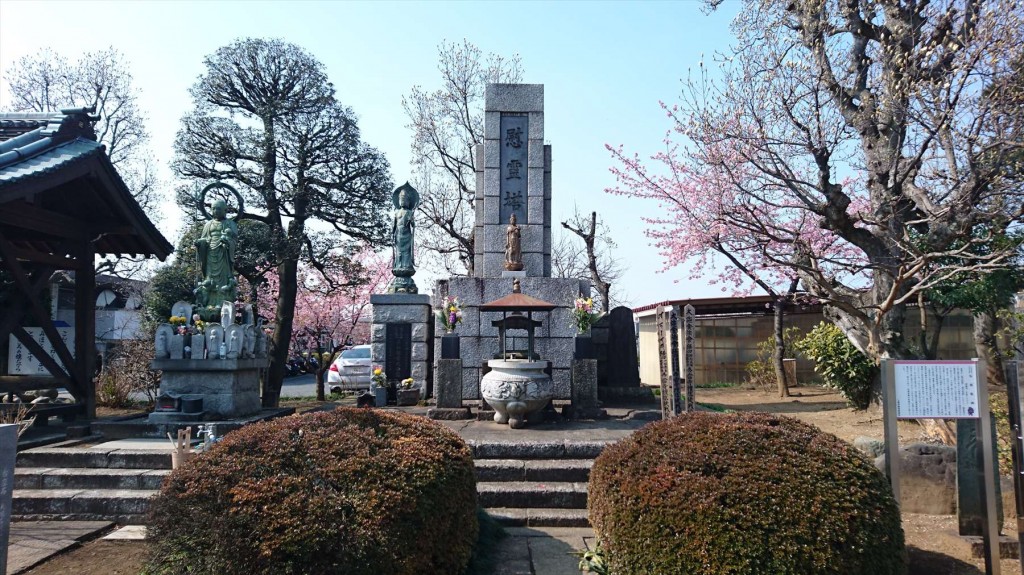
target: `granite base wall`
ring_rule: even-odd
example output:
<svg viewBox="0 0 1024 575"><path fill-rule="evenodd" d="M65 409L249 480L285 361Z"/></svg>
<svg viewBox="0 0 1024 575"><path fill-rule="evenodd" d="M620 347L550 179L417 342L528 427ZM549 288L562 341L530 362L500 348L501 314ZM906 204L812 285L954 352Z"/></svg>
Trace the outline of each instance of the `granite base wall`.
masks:
<svg viewBox="0 0 1024 575"><path fill-rule="evenodd" d="M257 414L262 408L260 395L259 370L267 368L267 359L244 359L240 360L222 359L206 360L156 360L152 362L152 368L162 370L160 392L190 398L202 398L203 409L208 416L232 418Z"/></svg>
<svg viewBox="0 0 1024 575"><path fill-rule="evenodd" d="M463 321L458 327L462 363L462 387L463 399L480 399L479 388L484 362L499 354L497 329L491 323L502 318L501 313L479 311L479 305L512 294L512 278L492 278L460 277L437 281L435 285L432 304L437 308L445 296L457 296L463 306ZM589 293L590 285L588 280L536 277L527 277L520 280L522 293L555 304L556 308L549 312L533 313L533 319L543 322L535 331L535 350L541 358L552 362L552 377L556 399L568 400L572 399L571 372L576 331L569 318L574 299L581 293ZM438 325L433 335L436 357L440 356L440 339L444 332Z"/></svg>

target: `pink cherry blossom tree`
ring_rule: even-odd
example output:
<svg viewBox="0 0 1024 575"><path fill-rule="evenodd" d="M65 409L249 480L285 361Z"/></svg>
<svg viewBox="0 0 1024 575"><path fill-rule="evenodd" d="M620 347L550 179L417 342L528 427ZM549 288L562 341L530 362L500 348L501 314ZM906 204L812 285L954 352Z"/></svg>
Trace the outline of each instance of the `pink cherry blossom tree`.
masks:
<svg viewBox="0 0 1024 575"><path fill-rule="evenodd" d="M318 360L316 372L317 399L323 401L325 397L325 374L334 358L348 342L370 343L370 294L383 292L390 278L391 256L379 254L368 246L362 248L352 256L349 264L324 273L310 266L300 266L293 328L290 344L289 356L315 352ZM260 291L261 309L273 309L272 304L277 298L277 275L269 272L266 276L266 288Z"/></svg>
<svg viewBox="0 0 1024 575"><path fill-rule="evenodd" d="M913 356L902 335L907 302L915 302L919 294L959 274L981 274L1004 268L1017 249L974 249L992 240L986 229L1019 222L1024 211L1024 194L1013 161L1021 143L990 93L1007 79L1024 45L1024 7L1008 1L906 4L891 0L797 0L790 2L746 0L734 24L737 38L734 48L717 58L721 76L712 77L703 66L686 81L679 106L662 106L672 126L663 151L646 160L611 146L618 183L610 192L658 201L660 214L647 219L648 232L672 269L686 261L692 276L704 276L722 259L730 265L715 270L717 281L733 285L754 284L776 295L796 280L825 307L825 312L860 349L875 359Z"/></svg>

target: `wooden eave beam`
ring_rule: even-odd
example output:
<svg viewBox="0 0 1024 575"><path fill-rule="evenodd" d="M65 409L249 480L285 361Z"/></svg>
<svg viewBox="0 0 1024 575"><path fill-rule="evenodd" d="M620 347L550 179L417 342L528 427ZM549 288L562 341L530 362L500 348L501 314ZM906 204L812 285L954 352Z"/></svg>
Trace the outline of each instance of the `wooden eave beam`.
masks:
<svg viewBox="0 0 1024 575"><path fill-rule="evenodd" d="M80 221L66 215L33 206L26 202L18 201L4 204L0 210L0 225L2 225L39 232L51 237L73 239L83 241L88 240L91 225L87 227Z"/></svg>

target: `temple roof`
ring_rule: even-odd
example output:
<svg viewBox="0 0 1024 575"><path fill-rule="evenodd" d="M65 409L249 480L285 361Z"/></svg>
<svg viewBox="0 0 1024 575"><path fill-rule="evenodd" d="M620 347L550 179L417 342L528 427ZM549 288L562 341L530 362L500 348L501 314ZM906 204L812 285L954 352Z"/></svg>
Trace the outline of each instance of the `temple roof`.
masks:
<svg viewBox="0 0 1024 575"><path fill-rule="evenodd" d="M5 238L13 244L21 256L32 259L33 254L57 265L70 255L70 246L92 241L98 254L154 255L163 260L172 252L173 248L146 215L127 187L106 153L105 147L97 141L93 125L98 118L91 115L92 109L67 109L58 114L0 114L0 228Z"/></svg>

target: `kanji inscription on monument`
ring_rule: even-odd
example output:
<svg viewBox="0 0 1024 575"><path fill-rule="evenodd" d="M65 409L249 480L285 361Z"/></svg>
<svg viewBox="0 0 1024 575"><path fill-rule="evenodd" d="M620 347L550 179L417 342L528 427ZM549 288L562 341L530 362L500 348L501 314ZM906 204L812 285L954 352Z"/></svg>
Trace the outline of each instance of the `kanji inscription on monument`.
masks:
<svg viewBox="0 0 1024 575"><path fill-rule="evenodd" d="M390 381L398 381L411 376L412 326L408 323L387 323L385 331L385 359L384 371Z"/></svg>
<svg viewBox="0 0 1024 575"><path fill-rule="evenodd" d="M499 222L508 222L511 215L515 214L517 219L524 223L528 221L527 183L528 147L528 138L529 120L527 115L502 115L500 119L500 213Z"/></svg>
<svg viewBox="0 0 1024 575"><path fill-rule="evenodd" d="M971 361L893 361L897 418L979 418L979 400L976 362Z"/></svg>

